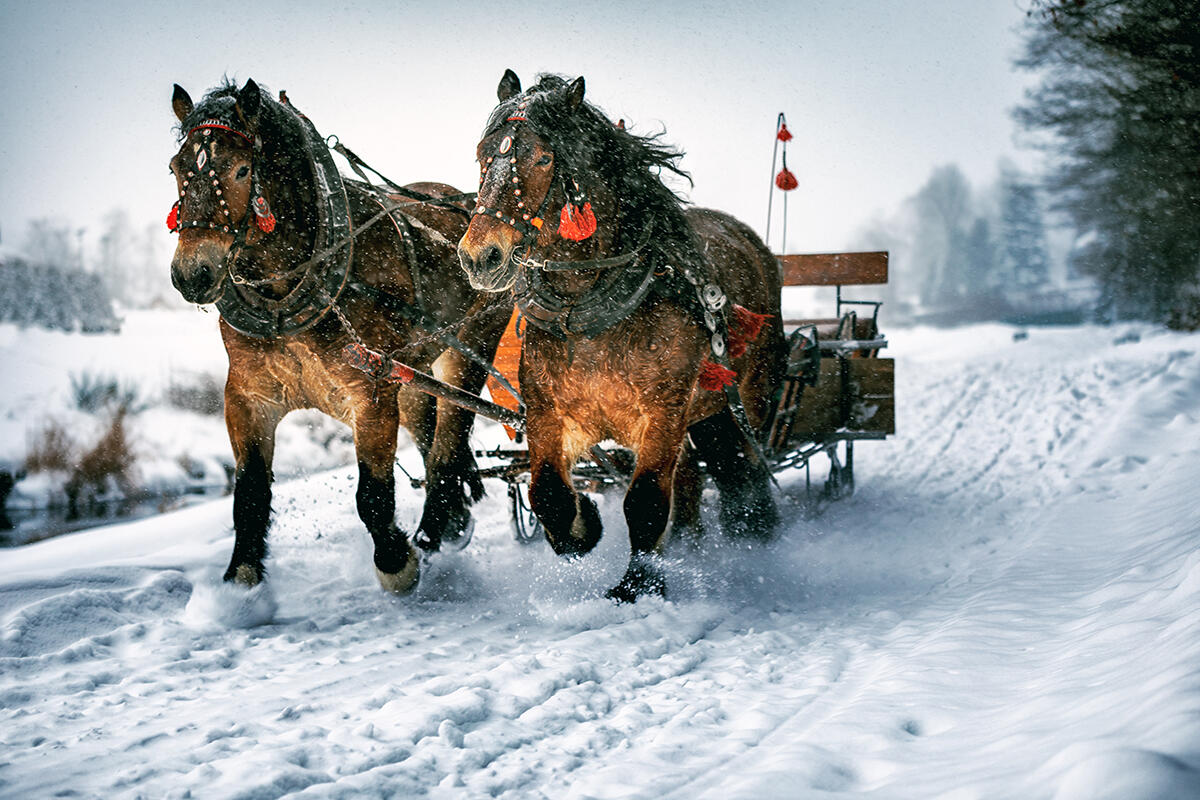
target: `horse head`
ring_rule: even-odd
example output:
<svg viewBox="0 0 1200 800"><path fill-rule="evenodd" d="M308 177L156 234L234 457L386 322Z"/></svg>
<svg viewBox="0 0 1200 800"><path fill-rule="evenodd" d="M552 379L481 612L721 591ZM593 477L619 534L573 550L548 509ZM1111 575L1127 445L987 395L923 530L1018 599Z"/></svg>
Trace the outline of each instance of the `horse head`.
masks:
<svg viewBox="0 0 1200 800"><path fill-rule="evenodd" d="M169 164L177 182L178 198L168 218L168 227L180 235L171 266L172 283L188 301L202 304L219 300L232 273L232 261L247 250L254 256L242 259L260 277L278 267L267 250L259 246L282 237L276 230L275 206L290 205L281 197L270 196L278 190L279 177L286 174L288 163L272 150L279 147L270 106L278 105L251 79L240 89L228 84L210 92L196 105L185 90L176 84L171 106L180 123L180 148ZM293 237L299 226L291 225L284 238Z"/></svg>
<svg viewBox="0 0 1200 800"><path fill-rule="evenodd" d="M478 199L470 225L459 245L459 259L474 288L494 293L513 287L522 265L535 254L579 259L592 253L612 232L606 229L597 236L596 212L613 207L612 194L602 185L584 185L584 180L595 173L589 163L595 143L588 133L595 125L596 112L583 102L585 86L582 76L569 82L557 76L542 76L540 82L522 94L519 78L509 69L500 81L497 92L500 103L492 113L476 152L481 171Z"/></svg>

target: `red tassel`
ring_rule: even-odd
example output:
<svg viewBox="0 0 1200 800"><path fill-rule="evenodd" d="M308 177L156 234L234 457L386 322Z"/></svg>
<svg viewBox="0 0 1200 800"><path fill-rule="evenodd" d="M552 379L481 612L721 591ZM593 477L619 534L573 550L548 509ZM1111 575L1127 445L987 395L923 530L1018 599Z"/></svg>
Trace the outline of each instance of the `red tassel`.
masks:
<svg viewBox="0 0 1200 800"><path fill-rule="evenodd" d="M760 334L765 323L774 315L760 314L753 312L738 304L734 304L727 346L728 353L731 358L737 358L744 354L749 343L755 341Z"/></svg>
<svg viewBox="0 0 1200 800"><path fill-rule="evenodd" d="M793 190L798 187L798 181L796 177L791 171L784 167L775 178L775 183L778 188L784 191L788 191Z"/></svg>
<svg viewBox="0 0 1200 800"><path fill-rule="evenodd" d="M702 365L698 381L700 388L707 391L718 391L729 385L733 384L736 377L736 372L706 359Z"/></svg>
<svg viewBox="0 0 1200 800"><path fill-rule="evenodd" d="M176 232L178 228L178 216L179 204L177 201L172 207L168 215L166 222L168 229L172 232Z"/></svg>
<svg viewBox="0 0 1200 800"><path fill-rule="evenodd" d="M574 241L583 241L592 235L597 230L597 222L593 211L590 202L585 202L582 209L568 202L564 205L560 214L560 224L557 231L561 237Z"/></svg>
<svg viewBox="0 0 1200 800"><path fill-rule="evenodd" d="M265 198L260 195L252 200L252 207L256 217L256 224L259 229L265 233L269 233L274 230L276 223L276 219L274 215L271 211Z"/></svg>
<svg viewBox="0 0 1200 800"><path fill-rule="evenodd" d="M790 141L794 137L788 129L786 123L783 123L777 133L777 139L782 142Z"/></svg>
<svg viewBox="0 0 1200 800"><path fill-rule="evenodd" d="M749 342L757 339L764 325L773 315L756 313L738 304L733 304L734 324L737 333Z"/></svg>

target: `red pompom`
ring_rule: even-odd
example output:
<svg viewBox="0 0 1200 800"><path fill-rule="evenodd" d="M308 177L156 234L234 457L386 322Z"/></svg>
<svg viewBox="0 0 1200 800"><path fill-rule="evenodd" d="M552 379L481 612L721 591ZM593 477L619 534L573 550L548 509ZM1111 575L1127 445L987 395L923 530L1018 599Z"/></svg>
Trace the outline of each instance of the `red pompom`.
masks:
<svg viewBox="0 0 1200 800"><path fill-rule="evenodd" d="M778 188L784 191L789 191L798 187L798 181L796 177L791 171L784 167L775 178L775 183Z"/></svg>
<svg viewBox="0 0 1200 800"><path fill-rule="evenodd" d="M734 358L740 357L745 351L749 343L756 340L760 334L765 323L774 315L760 314L753 312L738 304L734 304L727 345L729 357Z"/></svg>
<svg viewBox="0 0 1200 800"><path fill-rule="evenodd" d="M179 204L177 201L172 207L168 215L166 222L168 229L172 232L176 232L178 229L178 218Z"/></svg>
<svg viewBox="0 0 1200 800"><path fill-rule="evenodd" d="M729 385L733 384L736 377L736 372L706 359L702 365L698 381L700 388L707 391L718 391Z"/></svg>
<svg viewBox="0 0 1200 800"><path fill-rule="evenodd" d="M558 230L559 236L574 241L583 241L592 235L597 230L597 222L593 211L590 202L585 202L582 209L568 202L562 208Z"/></svg>
<svg viewBox="0 0 1200 800"><path fill-rule="evenodd" d="M782 123L777 133L777 139L780 141L785 142L789 141L794 137L788 129L786 123Z"/></svg>
<svg viewBox="0 0 1200 800"><path fill-rule="evenodd" d="M269 233L273 231L276 225L276 219L273 213L269 213L264 216L256 216L256 223L258 228L265 233Z"/></svg>

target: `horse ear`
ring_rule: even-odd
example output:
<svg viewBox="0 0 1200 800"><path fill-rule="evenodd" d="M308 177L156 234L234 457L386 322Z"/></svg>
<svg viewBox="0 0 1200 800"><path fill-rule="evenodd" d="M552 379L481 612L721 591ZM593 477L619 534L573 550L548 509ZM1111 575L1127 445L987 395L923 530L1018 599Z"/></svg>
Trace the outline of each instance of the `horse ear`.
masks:
<svg viewBox="0 0 1200 800"><path fill-rule="evenodd" d="M521 83L519 78L514 71L507 68L498 85L497 92L498 99L502 102L520 93L521 91Z"/></svg>
<svg viewBox="0 0 1200 800"><path fill-rule="evenodd" d="M579 76L566 87L566 100L571 110L577 109L581 104L583 100L585 92L585 82L583 76Z"/></svg>
<svg viewBox="0 0 1200 800"><path fill-rule="evenodd" d="M254 118L258 113L261 107L262 99L262 93L259 87L252 79L248 79L244 86L238 92L238 98L237 102L240 109L247 119Z"/></svg>
<svg viewBox="0 0 1200 800"><path fill-rule="evenodd" d="M194 107L193 102L188 93L179 85L175 83L174 87L172 101L172 107L175 114L181 123L190 113Z"/></svg>

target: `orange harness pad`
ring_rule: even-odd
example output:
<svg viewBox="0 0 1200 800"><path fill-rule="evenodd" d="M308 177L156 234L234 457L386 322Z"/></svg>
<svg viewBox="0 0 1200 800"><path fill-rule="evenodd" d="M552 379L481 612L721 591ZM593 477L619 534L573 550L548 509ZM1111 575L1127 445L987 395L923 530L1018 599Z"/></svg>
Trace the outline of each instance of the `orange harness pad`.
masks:
<svg viewBox="0 0 1200 800"><path fill-rule="evenodd" d="M525 324L515 305L513 313L498 345L493 363L495 367L519 393L520 386L518 377ZM493 377L489 376L486 384L494 402L515 412L519 411L518 401ZM516 438L516 432L511 428L504 426L511 440Z"/></svg>

